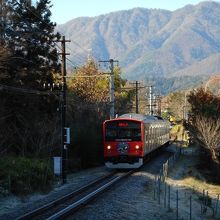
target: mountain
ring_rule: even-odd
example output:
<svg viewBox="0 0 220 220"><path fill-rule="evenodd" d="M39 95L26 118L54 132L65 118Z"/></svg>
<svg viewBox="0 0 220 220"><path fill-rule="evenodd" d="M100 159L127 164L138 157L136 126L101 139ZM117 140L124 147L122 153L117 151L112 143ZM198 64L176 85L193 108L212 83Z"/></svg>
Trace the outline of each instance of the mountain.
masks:
<svg viewBox="0 0 220 220"><path fill-rule="evenodd" d="M119 60L124 77L131 80L153 80L157 86L156 81L164 80L172 84L182 79L183 87L191 83L208 77L219 72L220 66L220 3L208 1L194 5L188 5L180 9L173 11L155 9L135 8L131 10L120 11L94 17L82 17L74 19L62 25L58 25L57 30L71 40L67 47L70 49L72 54L68 58L75 63L80 63L84 62L90 49L93 56L98 60L105 60L111 58ZM168 90L173 89L171 86Z"/></svg>

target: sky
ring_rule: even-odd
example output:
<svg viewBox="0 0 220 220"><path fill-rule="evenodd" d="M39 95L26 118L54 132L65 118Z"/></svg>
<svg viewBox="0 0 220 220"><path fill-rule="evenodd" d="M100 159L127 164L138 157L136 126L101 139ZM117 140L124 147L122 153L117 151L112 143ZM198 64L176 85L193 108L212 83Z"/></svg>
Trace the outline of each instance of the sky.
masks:
<svg viewBox="0 0 220 220"><path fill-rule="evenodd" d="M83 17L87 16L92 17L116 11L123 10L131 9L136 7L151 8L164 9L168 10L173 11L179 8L181 8L188 4L192 4L193 5L197 4L203 0L50 0L52 5L53 5L51 9L52 15L50 19L58 24L62 24L72 19L79 17ZM215 0L219 2L220 0Z"/></svg>

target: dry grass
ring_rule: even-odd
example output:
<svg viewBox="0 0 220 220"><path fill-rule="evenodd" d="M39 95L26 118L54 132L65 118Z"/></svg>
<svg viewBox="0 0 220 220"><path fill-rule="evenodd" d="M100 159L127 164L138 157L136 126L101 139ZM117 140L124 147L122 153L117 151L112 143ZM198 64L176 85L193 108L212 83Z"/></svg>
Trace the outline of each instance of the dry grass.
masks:
<svg viewBox="0 0 220 220"><path fill-rule="evenodd" d="M210 183L205 177L200 170L197 169L198 160L198 156L196 155L183 155L180 160L179 160L175 166L175 169L172 169L167 179L167 183L168 183L172 186L184 187L185 188L193 190L195 192L202 193L203 191L204 190L209 192L210 197L215 198L219 193L220 195L220 185L214 184L215 183Z"/></svg>

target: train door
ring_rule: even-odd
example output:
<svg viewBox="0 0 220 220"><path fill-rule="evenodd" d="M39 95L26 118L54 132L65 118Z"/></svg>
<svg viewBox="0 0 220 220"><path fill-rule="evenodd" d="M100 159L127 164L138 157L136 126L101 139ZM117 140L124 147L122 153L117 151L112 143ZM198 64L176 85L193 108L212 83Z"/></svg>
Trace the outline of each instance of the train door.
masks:
<svg viewBox="0 0 220 220"><path fill-rule="evenodd" d="M149 124L145 124L145 142L143 143L145 143L144 147L145 153L149 151L150 149L150 128Z"/></svg>
<svg viewBox="0 0 220 220"><path fill-rule="evenodd" d="M160 123L159 125L159 145L162 145L162 136L163 130L162 132L163 127Z"/></svg>
<svg viewBox="0 0 220 220"><path fill-rule="evenodd" d="M155 127L151 126L150 131L150 142L151 148L150 146L151 150L154 148L154 128Z"/></svg>

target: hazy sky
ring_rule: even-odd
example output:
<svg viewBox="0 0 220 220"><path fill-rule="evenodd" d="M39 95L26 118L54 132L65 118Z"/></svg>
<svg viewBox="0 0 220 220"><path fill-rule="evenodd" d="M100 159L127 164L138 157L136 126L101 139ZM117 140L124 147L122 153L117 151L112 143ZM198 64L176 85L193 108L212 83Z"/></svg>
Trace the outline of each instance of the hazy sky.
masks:
<svg viewBox="0 0 220 220"><path fill-rule="evenodd" d="M57 22L55 23L61 24L66 22L72 19L77 17L88 16L95 16L115 11L129 9L137 7L152 8L156 8L165 9L173 11L174 10L182 7L188 4L192 4L194 5L202 1L200 0L51 0L53 7L51 8L52 16L52 21ZM220 0L216 0L219 2Z"/></svg>

